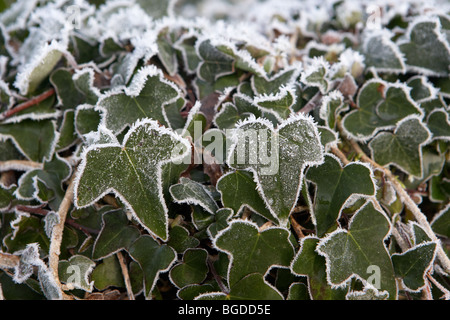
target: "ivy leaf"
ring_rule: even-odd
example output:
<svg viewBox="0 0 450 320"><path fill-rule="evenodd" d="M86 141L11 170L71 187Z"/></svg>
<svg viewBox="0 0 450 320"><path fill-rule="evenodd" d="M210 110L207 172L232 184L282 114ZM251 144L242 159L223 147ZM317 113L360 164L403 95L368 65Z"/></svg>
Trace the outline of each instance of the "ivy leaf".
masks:
<svg viewBox="0 0 450 320"><path fill-rule="evenodd" d="M321 56L313 58L304 71L301 76L301 81L308 86L317 87L322 94L326 94L329 90L330 84L328 78L329 69L330 67L327 61Z"/></svg>
<svg viewBox="0 0 450 320"><path fill-rule="evenodd" d="M172 265L176 260L176 253L173 249L166 245L161 245L149 235L145 235L138 238L131 246L128 251L131 256L140 266L144 274L144 280L143 278L145 297L150 298L151 291L152 292L160 273L168 271Z"/></svg>
<svg viewBox="0 0 450 320"><path fill-rule="evenodd" d="M255 224L242 220L233 220L228 227L220 232L214 240L214 246L219 250L227 253L230 258L228 283L231 288L238 282L246 276L252 273L259 273L264 276L268 270L275 266L288 267L295 253L289 239L289 233L287 229L277 227L273 227L260 232ZM241 245L246 242L245 246Z"/></svg>
<svg viewBox="0 0 450 320"><path fill-rule="evenodd" d="M202 60L197 69L197 73L200 78L205 81L214 83L216 80L218 78L225 75L231 74L234 70L233 64L234 60L231 56L220 51L219 49L212 45L210 40L198 40L196 43L196 50L197 54Z"/></svg>
<svg viewBox="0 0 450 320"><path fill-rule="evenodd" d="M70 164L56 154L54 154L51 160L44 162L42 169L30 170L21 176L18 183L18 188L16 192L17 199L30 200L36 199L39 191L38 182L43 183L47 189L53 193L52 199L48 199L50 207L54 210L58 210L60 204L65 195L65 191L62 184L69 179L72 171Z"/></svg>
<svg viewBox="0 0 450 320"><path fill-rule="evenodd" d="M392 261L396 275L401 278L404 287L413 292L418 292L426 285L425 281L426 275L432 267L432 263L434 260L436 253L436 243L432 242L425 242L414 247L400 254L392 254Z"/></svg>
<svg viewBox="0 0 450 320"><path fill-rule="evenodd" d="M139 70L137 74L133 77L132 82L129 87L125 88L120 92L113 91L103 96L97 104L97 109L102 112L102 122L105 126L116 134L120 133L128 126L130 126L139 119L148 118L158 121L167 127L168 123L164 106L175 102L180 98L181 93L178 87L164 78L161 70L153 66L148 66Z"/></svg>
<svg viewBox="0 0 450 320"><path fill-rule="evenodd" d="M450 238L450 204L446 206L446 207L436 214L431 223L431 228L432 226L433 231L440 235Z"/></svg>
<svg viewBox="0 0 450 320"><path fill-rule="evenodd" d="M229 224L229 222L234 215L234 211L232 209L228 208L221 208L215 213L214 217L215 221L209 225L207 229L207 233L209 234L210 238L215 238L220 231L226 228Z"/></svg>
<svg viewBox="0 0 450 320"><path fill-rule="evenodd" d="M237 128L236 133L233 137L230 155L227 162L231 167L241 170L248 170L252 172L260 193L271 213L279 219L281 227L287 225L289 216L296 204L301 187L304 168L309 165L317 165L323 163L323 149L317 127L311 118L296 114L284 122L275 130L269 121L252 117L241 123Z"/></svg>
<svg viewBox="0 0 450 320"><path fill-rule="evenodd" d="M373 204L370 200L352 216L348 230L338 229L325 238L321 240L317 248L317 252L325 257L326 261L327 278L329 283L334 286L345 286L351 279L355 277L369 283L374 282L376 289L389 292L389 299L397 299L397 290L392 263L384 242L390 231L390 225L389 221L383 213L375 209ZM378 271L374 275L372 269Z"/></svg>
<svg viewBox="0 0 450 320"><path fill-rule="evenodd" d="M117 142L100 145L93 145L86 149L83 155L75 185L75 203L77 207L86 207L96 202L106 194L112 191L125 202L139 222L150 232L163 240L167 240L168 232L168 226L167 209L163 195L161 176L161 166L172 161L184 159L190 150L190 144L184 139L165 128L160 127L156 122L149 120L144 120L136 123L130 130L125 137L122 145Z"/></svg>
<svg viewBox="0 0 450 320"><path fill-rule="evenodd" d="M125 213L121 210L116 210L107 212L102 215L102 228L95 241L92 256L94 260L102 259L111 255L123 249L127 249L140 235L139 230L135 227L128 224L128 219Z"/></svg>
<svg viewBox="0 0 450 320"><path fill-rule="evenodd" d="M189 249L184 252L183 257L183 261L171 268L170 273L170 279L178 288L182 288L188 285L195 284L199 284L203 282L206 278L208 272L208 268L207 264L208 254L206 250L202 249Z"/></svg>
<svg viewBox="0 0 450 320"><path fill-rule="evenodd" d="M0 127L0 138L10 138L21 153L30 160L37 162L43 162L45 159L50 160L55 150L56 144L59 137L56 131L56 126L54 121L50 120L32 121L34 120L24 120L18 123L2 124Z"/></svg>
<svg viewBox="0 0 450 320"><path fill-rule="evenodd" d="M411 96L416 102L421 103L425 102L430 101L436 98L438 91L432 84L428 82L428 79L424 76L418 75L410 78L407 82L408 87L411 87Z"/></svg>
<svg viewBox="0 0 450 320"><path fill-rule="evenodd" d="M450 117L447 111L443 109L435 109L428 115L426 123L428 128L432 134L432 141L436 140L440 140L449 141L450 139Z"/></svg>
<svg viewBox="0 0 450 320"><path fill-rule="evenodd" d="M59 262L58 269L59 276L61 281L67 284L72 286L77 289L81 289L88 292L92 292L93 288L93 282L89 282L89 276L96 265L93 261L86 257L81 255L74 255L68 260L63 260Z"/></svg>
<svg viewBox="0 0 450 320"><path fill-rule="evenodd" d="M233 285L228 294L220 292L207 293L199 295L195 300L283 300L283 295L265 281L263 275L258 273L254 273L246 276L242 279Z"/></svg>
<svg viewBox="0 0 450 320"><path fill-rule="evenodd" d="M203 185L197 182L187 178L181 177L179 184L172 185L170 188L170 192L174 200L178 203L185 203L199 205L207 211L213 215L218 209L217 203L215 201L210 191Z"/></svg>
<svg viewBox="0 0 450 320"><path fill-rule="evenodd" d="M373 160L383 166L391 164L394 165L403 171L418 178L423 177L422 158L422 146L428 142L431 135L426 126L421 122L419 118L413 116L400 121L394 133L386 132L379 133L369 144Z"/></svg>
<svg viewBox="0 0 450 320"><path fill-rule="evenodd" d="M316 193L312 210L318 236L321 237L332 227L336 225L342 210L348 202L352 202L358 198L374 196L375 192L376 186L371 169L365 164L353 162L343 167L338 159L330 154L326 154L324 163L319 166L309 168L305 177L316 185Z"/></svg>
<svg viewBox="0 0 450 320"><path fill-rule="evenodd" d="M22 67L16 78L14 85L19 89L21 94L26 95L35 91L41 83L52 71L57 64L61 59L66 51L66 48L60 43L56 41L52 41L51 44L45 44L33 58L29 62L22 66Z"/></svg>
<svg viewBox="0 0 450 320"><path fill-rule="evenodd" d="M345 296L345 290L337 288L337 289L332 288L327 282L327 278L325 258L321 256L315 251L320 239L312 237L306 237L301 240L301 248L295 257L291 264L291 269L294 274L307 276L308 280L308 289L311 299L316 300L342 300Z"/></svg>
<svg viewBox="0 0 450 320"><path fill-rule="evenodd" d="M276 219L267 208L263 200L257 190L257 185L253 179L251 173L244 171L237 170L237 171L228 173L222 176L217 183L217 189L220 193L223 206L233 209L236 214L240 214L245 206L269 220L276 221Z"/></svg>
<svg viewBox="0 0 450 320"><path fill-rule="evenodd" d="M75 129L79 137L83 139L83 135L93 132L97 131L99 125L101 121L101 116L99 112L95 110L95 106L85 104L83 105L79 105L75 111L75 120L74 118L75 125Z"/></svg>
<svg viewBox="0 0 450 320"><path fill-rule="evenodd" d="M388 83L381 80L369 80L361 88L357 98L357 104L359 109L352 111L344 116L342 123L348 134L354 139L364 141L371 138L380 130L394 128L397 122L410 115L415 114L421 116L422 112L414 101L411 99L408 91L404 85Z"/></svg>
<svg viewBox="0 0 450 320"><path fill-rule="evenodd" d="M292 66L278 72L278 73L273 76L269 78L255 75L251 79L251 86L256 95L262 95L266 94L268 95L273 94L277 94L283 86L286 86L293 83L299 75L300 68L296 66Z"/></svg>
<svg viewBox="0 0 450 320"><path fill-rule="evenodd" d="M319 112L320 118L324 120L327 127L334 129L336 124L336 119L341 112L348 110L348 106L343 103L344 98L340 91L332 91L327 95L323 97Z"/></svg>
<svg viewBox="0 0 450 320"><path fill-rule="evenodd" d="M399 44L400 49L404 56L409 70L416 71L428 75L442 76L444 77L449 75L450 55L450 49L448 41L443 35L440 21L437 19L429 19L420 18L410 24L406 33L407 40Z"/></svg>
<svg viewBox="0 0 450 320"><path fill-rule="evenodd" d="M107 258L103 259L102 263L98 264L93 271L91 275L91 278L94 283L95 288L98 290L104 290L110 287L117 287L121 288L125 287L123 276L121 269L120 264L116 256L113 255Z"/></svg>
<svg viewBox="0 0 450 320"><path fill-rule="evenodd" d="M400 73L405 71L405 65L403 56L399 48L391 39L393 35L386 29L374 31L364 37L364 42L362 48L362 52L365 58L364 61L367 67L373 67L380 72L391 72Z"/></svg>
<svg viewBox="0 0 450 320"><path fill-rule="evenodd" d="M159 19L169 14L172 1L170 0L137 0L136 2L140 5L143 10L150 16L156 19Z"/></svg>
<svg viewBox="0 0 450 320"><path fill-rule="evenodd" d="M198 239L189 235L189 231L185 228L179 225L174 225L169 231L169 239L167 243L169 246L176 250L177 253L182 253L191 248L197 247L201 243Z"/></svg>
<svg viewBox="0 0 450 320"><path fill-rule="evenodd" d="M287 119L293 112L292 108L296 102L296 95L292 87L282 87L279 92L275 95L274 94L257 96L254 100L255 104L260 107L263 111L274 114L280 122L281 121Z"/></svg>
<svg viewBox="0 0 450 320"><path fill-rule="evenodd" d="M222 130L234 128L236 124L240 120L244 120L252 114L257 117L261 117L263 113L260 107L254 104L253 100L244 94L238 93L233 95L233 103L229 102L223 103L220 109L216 114L214 118L214 123L218 128Z"/></svg>

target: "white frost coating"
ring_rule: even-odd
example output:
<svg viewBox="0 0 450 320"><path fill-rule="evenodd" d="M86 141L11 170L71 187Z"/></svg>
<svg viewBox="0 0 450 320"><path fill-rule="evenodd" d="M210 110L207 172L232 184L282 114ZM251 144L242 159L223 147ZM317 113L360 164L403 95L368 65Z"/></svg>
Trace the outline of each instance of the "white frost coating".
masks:
<svg viewBox="0 0 450 320"><path fill-rule="evenodd" d="M281 86L276 94L270 93L269 95L265 94L259 95L254 98L253 103L255 105L260 109L271 114L275 116L280 123L284 120L275 110L260 105L260 103L269 102L274 102L282 99L289 95L292 97L292 102L289 108L290 112L291 110L291 115L295 113L292 111L292 106L296 104L297 95L295 93L294 82L286 85Z"/></svg>
<svg viewBox="0 0 450 320"><path fill-rule="evenodd" d="M196 198L186 197L182 199L178 198L171 190L174 185L172 185L169 190L172 197L177 203L183 203L197 205L201 206L204 209L211 214L215 214L218 209L219 209L217 205L215 206L216 211L211 211L207 203L206 204L202 201ZM202 184L198 184L198 185L205 193L210 199L208 199L215 203L213 196L211 192L206 186ZM183 184L183 180L185 181L190 179L188 179L183 177L180 179L180 183Z"/></svg>
<svg viewBox="0 0 450 320"><path fill-rule="evenodd" d="M331 262L329 256L325 252L321 251L321 247L322 247L331 239L337 234L343 233L347 235L348 231L339 227L339 228L334 231L330 233L325 237L321 239L315 251L326 259L326 273L327 283L333 288L344 288L349 285L353 278L360 280L364 285L370 284L366 280L356 273L352 273L350 276L345 279L340 283L333 283L330 278L330 274ZM375 204L373 208L384 216L389 225L389 230L383 239L382 238L383 242L388 239L391 235L393 227L385 213L376 209ZM355 212L350 221L348 227L349 231L351 229L351 225L355 218L369 203L373 204L373 200L368 200L362 207ZM385 250L386 254L390 255L388 250L384 244L383 246Z"/></svg>
<svg viewBox="0 0 450 320"><path fill-rule="evenodd" d="M81 69L76 69L74 74L72 78L73 78L73 81L77 81L86 74L88 74L88 82L89 88L93 93L99 97L101 96L101 92L100 91L94 84L95 76L95 72L93 68L89 67Z"/></svg>
<svg viewBox="0 0 450 320"><path fill-rule="evenodd" d="M307 280L307 284L308 292L310 299L313 300L313 296L311 291L310 276L307 274L300 274L294 271L294 266L299 258L303 250L303 245L306 239L315 239L319 240L321 239L316 236L312 235L308 235L300 239L299 244L300 249L298 251L294 258L291 262L289 268L292 273L293 274L299 276L306 276Z"/></svg>
<svg viewBox="0 0 450 320"><path fill-rule="evenodd" d="M402 124L413 119L417 119L419 122L423 130L427 131L427 139L418 145L418 150L420 162L420 171L423 176L423 154L422 147L428 144L432 141L432 136L433 136L431 132L426 125L422 123L422 116L419 116L415 114L411 114L397 122L395 129L393 134L395 135ZM384 165L385 166L393 165L405 172L409 172L399 164L395 162L392 161ZM373 159L374 151L371 144L369 142L368 147L369 148ZM384 133L380 133L380 135L382 134ZM416 178L420 178L422 177L418 177Z"/></svg>
<svg viewBox="0 0 450 320"><path fill-rule="evenodd" d="M104 144L93 144L83 150L81 157L82 160L78 167L74 182L74 203L75 207L80 208L88 207L110 193L115 193L130 211L135 219L142 226L152 235L159 238L155 233L142 223L131 205L123 195L113 188L109 188L89 203L83 206L78 205L78 187L82 176L87 164L87 155L90 151L111 147L117 147L124 148L130 136L141 126L147 126L147 130L150 134L152 130L156 131L161 135L168 135L185 146L186 151L182 154L164 161L160 161L157 166L157 170L158 190L159 198L164 209L165 220L168 221L168 209L164 199L161 179L162 175L162 166L166 163L178 161L182 160L190 153L191 147L188 141L173 131L167 128L159 126L158 122L150 119L143 119L135 122L123 138L123 143L121 144L116 141ZM166 228L165 232L168 236L168 225L166 222ZM110 131L105 128L105 132ZM161 239L165 241L166 239Z"/></svg>
<svg viewBox="0 0 450 320"><path fill-rule="evenodd" d="M430 93L430 95L417 101L418 104L425 102L430 101L438 97L439 92L440 94L440 89L437 88L433 86L433 84L429 82L428 78L422 75L416 75L408 79L407 84L412 81L416 79L418 79L421 81L421 85L427 88L427 89Z"/></svg>
<svg viewBox="0 0 450 320"><path fill-rule="evenodd" d="M360 89L357 98L357 105L361 105L360 100L361 93L365 88L367 86L373 83L381 83L383 87L382 97L386 97L387 90L392 87L401 89L405 93L406 99L409 103L415 107L419 114L413 114L409 116L415 116L422 120L424 112L421 108L412 98L410 92L412 89L405 84L397 81L396 83L387 82L377 77L366 81ZM391 130L397 127L398 123L396 125L382 126L377 126L374 130L371 135L365 136L360 134L356 135L356 136L348 131L345 127L345 122L350 114L357 112L359 110L353 110L345 115L342 121L343 134L348 137L354 140L361 142L366 142L372 138L380 131Z"/></svg>
<svg viewBox="0 0 450 320"><path fill-rule="evenodd" d="M227 274L226 278L228 283L228 287L230 288L230 272L233 265L233 260L234 258L232 253L217 246L216 242L223 234L232 228L233 224L238 223L246 224L251 226L256 229L259 234L263 234L265 232L269 230L276 229L287 231L288 236L290 231L286 228L275 226L271 226L260 232L258 226L255 222L248 220L239 219L235 219L230 221L229 225L226 228L219 231L214 239L212 239L212 247L218 250L227 254L230 260L228 265ZM263 276L264 282L278 292L280 292L265 280L265 276L269 273L272 268L276 267L286 269L290 266L285 266L274 264L268 267L266 272ZM289 242L294 253L295 250L290 241ZM280 294L282 297L281 293Z"/></svg>
<svg viewBox="0 0 450 320"><path fill-rule="evenodd" d="M305 68L304 72L302 72L300 81L310 86L314 86L318 87L321 93L324 94L328 91L329 81L328 77L330 72L330 64L325 60L323 56L319 56L321 57L306 58L304 64ZM307 79L309 77L313 74L319 72L320 68L324 70L324 74L322 80L327 83L326 88L323 83L317 82L312 82Z"/></svg>
<svg viewBox="0 0 450 320"><path fill-rule="evenodd" d="M369 171L369 175L373 186L374 192L372 195L361 194L359 193L354 193L347 198L342 205L339 210L339 214L336 220L340 220L342 212L345 208L351 207L357 201L361 199L369 199L377 194L378 187L375 178L374 173L370 165L370 164L364 162L358 161L351 162L344 166L341 160L337 156L332 153L324 153L324 157L328 156L332 158L339 163L339 164L343 171L346 167L357 164L366 167ZM316 227L317 223L316 217L314 212L314 208L312 205L311 210L311 217L313 223ZM315 185L315 183L307 179L307 181Z"/></svg>
<svg viewBox="0 0 450 320"><path fill-rule="evenodd" d="M50 53L54 51L58 51L64 55L71 55L67 50L67 46L57 41L53 41L49 44L45 43L38 52L29 62L24 65L19 66L18 72L14 86L19 90L22 95L26 95L28 92L30 76L35 69L42 64L42 62Z"/></svg>
<svg viewBox="0 0 450 320"><path fill-rule="evenodd" d="M446 49L448 54L450 55L450 45L445 35L442 31L442 26L438 17L434 16L430 17L431 16L422 15L424 16L418 16L414 18L414 19L408 26L405 37L404 39L398 41L399 46L402 44L411 42L411 32L418 24L423 23L430 23L430 22L435 24L435 28L433 30L436 36L438 41L443 44ZM407 72L408 71L420 73L426 76L436 76L443 75L432 70L425 68L416 66L406 65ZM450 69L445 71L450 73Z"/></svg>
<svg viewBox="0 0 450 320"><path fill-rule="evenodd" d="M450 210L450 203L448 203L443 209L436 214L435 215L430 223L431 226L433 226L434 222L435 224L437 220L444 216L445 213L449 210Z"/></svg>
<svg viewBox="0 0 450 320"><path fill-rule="evenodd" d="M0 14L0 22L5 26L7 31L9 32L25 28L27 18L31 13L36 6L39 0L28 0L26 1L22 1L14 2L11 7Z"/></svg>
<svg viewBox="0 0 450 320"><path fill-rule="evenodd" d="M450 127L450 117L448 111L443 108L437 108L439 109L434 109L427 117L427 121L433 113L435 113L439 112L444 113L447 125ZM447 135L442 136L438 136L434 135L430 132L431 136L431 141L428 142L430 142L436 140L443 140L448 141L450 140L450 136L445 136ZM428 127L427 128L428 130Z"/></svg>
<svg viewBox="0 0 450 320"><path fill-rule="evenodd" d="M369 291L373 291L374 296L379 297L384 297L385 295L386 299L389 295L390 294L386 291L380 291L371 284L369 283L365 283L364 286L363 291L350 291L345 295L346 300L350 300L350 297L362 297L366 295Z"/></svg>
<svg viewBox="0 0 450 320"><path fill-rule="evenodd" d="M101 95L94 109L102 114L101 119L101 124L106 126L108 108L101 106L102 102L106 99L114 95L121 94L123 93L129 97L137 97L141 92L145 86L148 79L150 77L158 76L159 81L169 86L178 93L175 97L163 103L162 108L162 113L166 122L170 123L167 117L166 111L164 106L175 102L181 97L182 97L182 93L179 87L174 83L166 79L160 69L153 65L147 65L138 70L138 71L134 76L131 83L128 87L122 86L116 87ZM125 129L126 125L125 125L117 131L120 132Z"/></svg>
<svg viewBox="0 0 450 320"><path fill-rule="evenodd" d="M328 118L330 111L328 108L328 104L332 102L332 101L339 100L340 102L340 106L334 111L338 112L342 107L342 106L344 99L343 95L340 91L336 90L330 91L327 95L322 98L322 102L320 106L319 113L320 118L325 121L326 126L329 127Z"/></svg>
<svg viewBox="0 0 450 320"><path fill-rule="evenodd" d="M401 68L399 69L388 68L374 67L377 71L381 72L398 73L406 73L406 68L404 54L399 50L399 45L394 43L391 39L395 35L388 29L384 28L382 29L375 29L365 30L363 38L364 40L362 46L363 52L366 52L369 44L373 41L374 38L380 38L383 45L390 49L401 64Z"/></svg>
<svg viewBox="0 0 450 320"><path fill-rule="evenodd" d="M439 246L438 245L435 241L427 241L419 244L401 253L396 253L392 254L392 258L394 256L403 256L409 252L415 250L419 248L433 244L435 245L435 248L433 252L433 257L428 265L424 270L423 274L422 275L422 279L424 279L424 285L420 287L416 290L414 290L410 288L404 283L404 279L400 278L401 283L404 290L408 292L417 293L424 289L428 285L426 280L425 279L428 273L432 270L433 264L436 258L436 254Z"/></svg>

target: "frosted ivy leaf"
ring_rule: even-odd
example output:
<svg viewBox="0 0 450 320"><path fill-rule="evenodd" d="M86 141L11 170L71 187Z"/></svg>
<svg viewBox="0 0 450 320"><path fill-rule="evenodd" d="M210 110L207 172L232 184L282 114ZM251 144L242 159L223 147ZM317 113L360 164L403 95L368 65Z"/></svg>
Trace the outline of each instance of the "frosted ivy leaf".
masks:
<svg viewBox="0 0 450 320"><path fill-rule="evenodd" d="M43 80L49 75L56 65L66 52L66 47L62 44L52 40L51 44L43 46L39 53L35 55L31 61L21 67L14 84L19 90L22 95L26 95L36 90Z"/></svg>
<svg viewBox="0 0 450 320"><path fill-rule="evenodd" d="M376 70L382 72L404 72L405 70L404 58L398 47L391 39L392 35L386 29L373 31L373 32L365 36L362 48L362 53L364 54L367 67L375 67Z"/></svg>
<svg viewBox="0 0 450 320"><path fill-rule="evenodd" d="M450 205L449 203L446 207L436 214L431 223L431 228L432 226L433 231L440 235L447 237L450 237Z"/></svg>
<svg viewBox="0 0 450 320"><path fill-rule="evenodd" d="M426 123L428 128L432 135L432 141L436 140L440 140L449 141L450 139L450 116L448 111L444 109L435 109L428 115Z"/></svg>
<svg viewBox="0 0 450 320"><path fill-rule="evenodd" d="M1 124L0 129L0 138L10 138L21 153L27 158L32 161L41 162L52 157L59 137L59 135L56 130L56 125L54 121L48 120L35 121L26 119L18 123Z"/></svg>
<svg viewBox="0 0 450 320"><path fill-rule="evenodd" d="M386 132L379 133L369 144L369 147L372 152L372 157L374 161L384 166L391 164L397 167L407 173L420 179L423 175L422 160L422 146L428 143L431 136L430 132L418 117L412 116L400 121L394 133Z"/></svg>
<svg viewBox="0 0 450 320"><path fill-rule="evenodd" d="M278 121L286 120L293 112L292 107L295 105L297 97L293 85L288 87L282 87L277 94L262 95L255 97L254 102L262 110L268 113L272 113L276 117Z"/></svg>
<svg viewBox="0 0 450 320"><path fill-rule="evenodd" d="M300 66L295 65L282 70L276 74L269 78L255 75L251 78L251 85L254 92L259 95L268 94L277 94L280 88L289 84L291 84L299 77L300 71Z"/></svg>
<svg viewBox="0 0 450 320"><path fill-rule="evenodd" d="M216 114L213 121L218 128L222 130L234 128L236 124L240 120L244 120L252 114L257 117L261 117L263 113L260 107L256 106L251 98L244 94L240 93L233 94L233 102L228 102L224 103L220 106L220 110Z"/></svg>
<svg viewBox="0 0 450 320"><path fill-rule="evenodd" d="M392 254L392 261L396 275L402 280L403 286L407 288L408 291L417 292L424 288L426 284L425 277L431 269L436 253L437 246L435 242L424 242L400 254Z"/></svg>
<svg viewBox="0 0 450 320"><path fill-rule="evenodd" d="M234 70L233 64L234 60L232 57L222 52L211 44L210 40L198 40L196 43L196 50L197 54L202 60L197 69L197 73L200 78L205 81L209 82L213 82L219 77L224 75L231 74Z"/></svg>
<svg viewBox="0 0 450 320"><path fill-rule="evenodd" d="M411 97L418 103L420 103L433 100L437 97L438 91L428 80L425 76L418 76L420 75L411 77L406 83L411 89Z"/></svg>
<svg viewBox="0 0 450 320"><path fill-rule="evenodd" d="M102 123L116 134L122 132L126 127L131 125L139 119L150 118L158 121L162 124L168 126L168 121L165 112L164 106L177 101L181 95L180 89L174 84L165 79L161 71L153 66L148 66L139 70L134 77L130 86L118 92L113 91L103 96L97 104L97 109L103 113L102 118Z"/></svg>
<svg viewBox="0 0 450 320"><path fill-rule="evenodd" d="M86 207L95 202L109 192L114 192L129 208L136 218L147 230L163 240L167 240L168 230L167 206L164 200L162 186L162 171L161 166L172 161L184 159L190 151L190 146L189 142L165 128L159 126L155 121L144 120L136 122L125 136L122 144L114 143L99 145L92 145L86 149L82 156L82 160L75 184L75 203L77 207Z"/></svg>
<svg viewBox="0 0 450 320"><path fill-rule="evenodd" d="M210 191L203 185L195 181L182 177L181 176L179 184L172 185L170 188L170 192L174 200L179 203L183 203L199 205L203 207L207 211L213 215L219 208L216 203Z"/></svg>
<svg viewBox="0 0 450 320"><path fill-rule="evenodd" d="M196 248L192 249L188 249L184 252L183 256L183 260L179 263L171 268L170 273L170 279L178 288L182 288L188 285L199 284L203 282L206 278L208 271L207 261L208 257L208 253L205 249Z"/></svg>
<svg viewBox="0 0 450 320"><path fill-rule="evenodd" d="M309 86L317 87L320 91L323 94L327 93L329 89L330 84L328 78L327 79L330 67L327 61L324 60L323 57L319 57L305 63L305 71L301 75L301 82Z"/></svg>
<svg viewBox="0 0 450 320"><path fill-rule="evenodd" d="M227 253L231 260L228 269L228 284L231 287L247 275L254 273L265 275L271 267L277 266L288 267L293 257L294 253L293 247L289 240L289 232L286 228L273 227L260 232L255 224L242 220L233 220L227 228L219 232L214 240L214 246L219 250ZM243 243L249 244L243 246Z"/></svg>
<svg viewBox="0 0 450 320"><path fill-rule="evenodd" d="M67 285L76 289L81 289L88 292L92 292L93 288L93 281L89 281L89 277L95 266L96 265L93 261L86 257L81 255L74 255L69 258L69 260L63 260L59 261L58 269L60 281L61 281Z"/></svg>
<svg viewBox="0 0 450 320"><path fill-rule="evenodd" d="M372 172L370 168L364 164L353 162L343 167L338 159L332 155L327 154L324 163L316 167L309 168L306 175L307 179L316 185L316 191L313 209L313 216L318 236L322 236L332 227L336 225L342 210L348 202L362 197L366 197L374 196L376 187Z"/></svg>
<svg viewBox="0 0 450 320"><path fill-rule="evenodd" d="M365 283L373 284L379 290L387 291L389 294L389 299L397 299L397 287L394 275L394 271L390 257L384 242L390 231L390 223L386 216L381 212L375 209L373 203L369 201L353 215L350 221L348 230L338 229L319 242L317 252L325 257L327 265L327 276L328 282L334 286L345 287L351 278L357 278L361 280Z"/></svg>
<svg viewBox="0 0 450 320"><path fill-rule="evenodd" d="M399 45L401 51L404 55L408 70L420 72L427 75L440 76L444 77L449 75L450 57L450 46L448 41L442 31L442 27L440 21L436 18L421 17L409 24L406 36L407 40L401 42Z"/></svg>
<svg viewBox="0 0 450 320"><path fill-rule="evenodd" d="M336 124L336 119L341 112L348 110L348 106L343 103L344 98L342 94L338 91L332 91L327 95L323 97L319 112L320 118L324 120L327 127L334 129Z"/></svg>
<svg viewBox="0 0 450 320"><path fill-rule="evenodd" d="M0 16L0 20L1 24L5 26L8 31L11 31L19 29L24 28L28 17L36 6L39 0L30 0L28 1L22 1L14 2L9 9L2 12Z"/></svg>
<svg viewBox="0 0 450 320"><path fill-rule="evenodd" d="M376 79L367 81L361 88L357 98L357 105L359 108L345 115L342 121L343 127L352 138L364 141L373 137L379 130L395 128L397 122L413 114L421 116L422 112L416 103L410 97L409 91L405 85L388 83L381 80Z"/></svg>
<svg viewBox="0 0 450 320"><path fill-rule="evenodd" d="M175 1L171 0L136 0L136 1L148 15L156 19L158 19L168 15L171 11Z"/></svg>
<svg viewBox="0 0 450 320"><path fill-rule="evenodd" d="M323 163L323 149L317 127L311 118L301 115L297 115L290 118L274 129L272 123L264 119L252 117L244 121L240 124L232 137L232 144L227 162L235 169L248 170L252 172L260 194L273 216L279 220L281 226L287 226L289 216L296 204L301 187L304 169L310 165L317 165Z"/></svg>

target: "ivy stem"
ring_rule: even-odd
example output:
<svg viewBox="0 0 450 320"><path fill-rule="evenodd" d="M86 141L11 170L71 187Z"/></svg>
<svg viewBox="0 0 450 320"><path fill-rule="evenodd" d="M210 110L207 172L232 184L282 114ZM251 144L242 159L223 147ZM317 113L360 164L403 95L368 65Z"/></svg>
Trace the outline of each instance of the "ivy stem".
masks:
<svg viewBox="0 0 450 320"><path fill-rule="evenodd" d="M9 160L7 161L0 161L0 172L9 171L9 170L20 171L27 171L31 169L42 169L43 165L40 163L32 161L24 160Z"/></svg>
<svg viewBox="0 0 450 320"><path fill-rule="evenodd" d="M125 284L129 300L135 300L134 294L132 288L128 270L125 259L122 253L120 251L116 253L121 269Z"/></svg>
<svg viewBox="0 0 450 320"><path fill-rule="evenodd" d="M49 255L49 268L53 275L56 282L62 291L61 284L59 280L58 268L59 262L59 258L64 227L67 215L68 212L72 204L74 195L74 181L75 175L73 175L57 213L59 217L59 222L54 227L52 231L51 236ZM66 300L66 295L63 295Z"/></svg>
<svg viewBox="0 0 450 320"><path fill-rule="evenodd" d="M403 203L411 212L414 216L416 220L423 228L432 241L436 242L438 247L437 250L437 257L441 263L444 270L448 273L450 273L450 260L443 249L442 244L433 231L425 215L421 211L417 204L414 202L398 180L390 170L380 165L367 156L356 141L347 137L343 132L342 124L338 121L337 125L340 132L345 138L356 152L358 157L364 162L371 164L375 168L381 170L389 180Z"/></svg>
<svg viewBox="0 0 450 320"><path fill-rule="evenodd" d="M212 261L209 258L208 261L208 265L211 272L219 287L223 293L228 294L229 294L229 291L227 287L225 286L220 277L217 273L214 266Z"/></svg>
<svg viewBox="0 0 450 320"><path fill-rule="evenodd" d="M4 253L0 252L0 267L3 268L10 269L15 267L19 265L20 259L20 257L16 255Z"/></svg>
<svg viewBox="0 0 450 320"><path fill-rule="evenodd" d="M52 88L43 93L23 103L0 114L0 121L5 119L15 114L28 108L38 104L43 101L55 94L55 90L56 89Z"/></svg>

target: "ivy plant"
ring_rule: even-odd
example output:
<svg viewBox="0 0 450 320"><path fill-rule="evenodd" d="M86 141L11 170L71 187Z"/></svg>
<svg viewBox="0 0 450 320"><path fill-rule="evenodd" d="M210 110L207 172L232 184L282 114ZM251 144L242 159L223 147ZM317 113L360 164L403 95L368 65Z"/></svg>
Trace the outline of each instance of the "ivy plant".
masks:
<svg viewBox="0 0 450 320"><path fill-rule="evenodd" d="M450 8L447 4L418 1L292 1L281 4L277 1L234 1L136 0L112 1L76 0L1 1L0 28L0 299L24 299L283 300L450 300Z"/></svg>

